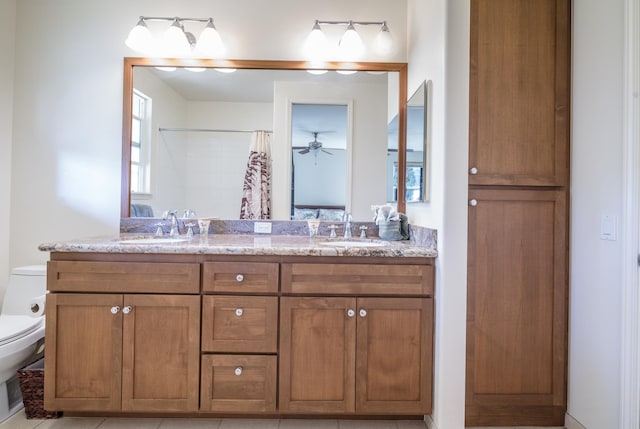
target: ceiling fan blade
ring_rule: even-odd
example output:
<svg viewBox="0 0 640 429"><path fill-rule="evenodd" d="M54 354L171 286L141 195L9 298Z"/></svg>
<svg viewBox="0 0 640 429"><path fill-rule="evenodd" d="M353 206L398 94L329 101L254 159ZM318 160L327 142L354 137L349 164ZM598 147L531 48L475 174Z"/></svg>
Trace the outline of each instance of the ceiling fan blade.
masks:
<svg viewBox="0 0 640 429"><path fill-rule="evenodd" d="M310 149L308 148L301 150L297 153L301 154L305 154L309 153Z"/></svg>
<svg viewBox="0 0 640 429"><path fill-rule="evenodd" d="M322 151L323 152L330 155L334 155L334 154L324 149L321 149Z"/></svg>

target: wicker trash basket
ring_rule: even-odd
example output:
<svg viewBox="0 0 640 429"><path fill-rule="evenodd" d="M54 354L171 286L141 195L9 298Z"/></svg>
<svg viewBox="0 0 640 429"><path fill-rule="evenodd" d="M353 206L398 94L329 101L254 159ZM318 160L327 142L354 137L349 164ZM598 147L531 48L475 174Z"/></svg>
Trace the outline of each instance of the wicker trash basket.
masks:
<svg viewBox="0 0 640 429"><path fill-rule="evenodd" d="M40 359L32 363L17 371L23 398L25 412L27 419L51 419L60 417L63 413L52 411L46 411L44 408L44 359Z"/></svg>

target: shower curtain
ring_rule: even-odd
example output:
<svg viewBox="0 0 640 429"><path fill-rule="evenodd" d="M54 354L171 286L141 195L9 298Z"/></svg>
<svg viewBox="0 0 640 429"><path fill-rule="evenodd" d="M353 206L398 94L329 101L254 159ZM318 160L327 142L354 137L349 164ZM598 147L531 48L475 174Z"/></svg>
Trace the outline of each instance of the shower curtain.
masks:
<svg viewBox="0 0 640 429"><path fill-rule="evenodd" d="M270 199L271 185L270 133L265 131L255 131L252 135L252 142L244 181L240 215L240 219L270 219L270 209L271 203Z"/></svg>

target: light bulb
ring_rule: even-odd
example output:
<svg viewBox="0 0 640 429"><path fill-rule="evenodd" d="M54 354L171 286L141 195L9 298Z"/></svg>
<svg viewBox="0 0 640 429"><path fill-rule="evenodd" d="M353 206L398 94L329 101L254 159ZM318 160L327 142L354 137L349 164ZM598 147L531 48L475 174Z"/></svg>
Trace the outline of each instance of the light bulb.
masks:
<svg viewBox="0 0 640 429"><path fill-rule="evenodd" d="M164 45L163 47L166 51L167 56L172 57L183 57L189 55L191 49L186 35L178 19L176 18L168 29L164 32Z"/></svg>
<svg viewBox="0 0 640 429"><path fill-rule="evenodd" d="M306 71L311 74L314 75L322 75L328 72L328 70L324 69L307 69Z"/></svg>
<svg viewBox="0 0 640 429"><path fill-rule="evenodd" d="M347 29L341 39L339 43L339 50L342 58L351 60L360 58L364 53L364 47L363 43L352 22L349 22Z"/></svg>
<svg viewBox="0 0 640 429"><path fill-rule="evenodd" d="M152 36L144 20L141 17L136 25L129 33L125 43L128 47L136 51L147 54L151 53L153 51L154 41Z"/></svg>
<svg viewBox="0 0 640 429"><path fill-rule="evenodd" d="M377 35L375 41L375 49L378 54L384 56L388 55L392 52L393 46L393 40L389 28L384 21L380 31Z"/></svg>
<svg viewBox="0 0 640 429"><path fill-rule="evenodd" d="M311 60L317 61L326 59L328 51L328 42L326 37L319 24L318 20L316 20L311 32L307 38L304 47L304 55Z"/></svg>
<svg viewBox="0 0 640 429"><path fill-rule="evenodd" d="M211 58L221 58L224 54L224 45L221 38L214 25L211 17L209 19L197 42L195 48L196 55Z"/></svg>

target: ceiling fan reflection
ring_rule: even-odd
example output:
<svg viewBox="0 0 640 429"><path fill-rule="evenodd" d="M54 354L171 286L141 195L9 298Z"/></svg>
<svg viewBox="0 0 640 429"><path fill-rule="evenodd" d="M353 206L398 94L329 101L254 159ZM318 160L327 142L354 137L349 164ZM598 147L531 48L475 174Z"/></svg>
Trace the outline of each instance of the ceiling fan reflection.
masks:
<svg viewBox="0 0 640 429"><path fill-rule="evenodd" d="M314 140L308 143L308 146L301 149L298 153L303 155L307 154L311 152L317 157L318 152L320 151L329 155L333 155L334 154L323 148L322 142L318 141L317 138L319 133L334 132L332 131L312 131L312 133Z"/></svg>

